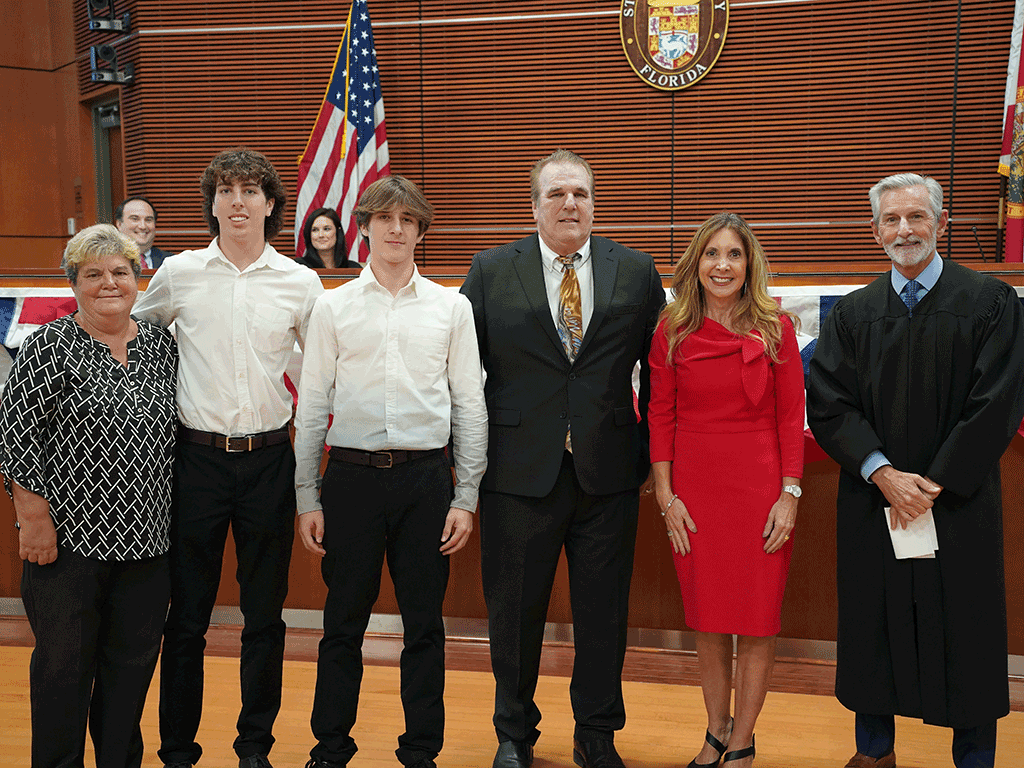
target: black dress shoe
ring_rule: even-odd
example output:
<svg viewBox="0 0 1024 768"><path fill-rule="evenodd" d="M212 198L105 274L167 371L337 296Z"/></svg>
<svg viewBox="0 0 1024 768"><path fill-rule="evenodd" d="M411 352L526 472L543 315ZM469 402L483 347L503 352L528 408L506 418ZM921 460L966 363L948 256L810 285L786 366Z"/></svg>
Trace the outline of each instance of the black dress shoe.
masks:
<svg viewBox="0 0 1024 768"><path fill-rule="evenodd" d="M573 758L575 763L582 768L624 768L624 764L617 752L611 739L592 739L586 740L574 739L574 745Z"/></svg>
<svg viewBox="0 0 1024 768"><path fill-rule="evenodd" d="M492 768L530 768L533 761L533 746L526 741L502 741L498 747L493 763Z"/></svg>

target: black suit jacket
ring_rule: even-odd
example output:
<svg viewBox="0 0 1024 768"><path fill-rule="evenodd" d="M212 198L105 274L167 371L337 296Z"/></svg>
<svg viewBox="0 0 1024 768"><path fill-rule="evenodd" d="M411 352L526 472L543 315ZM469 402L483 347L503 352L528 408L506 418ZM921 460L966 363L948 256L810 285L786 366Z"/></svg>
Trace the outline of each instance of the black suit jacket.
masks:
<svg viewBox="0 0 1024 768"><path fill-rule="evenodd" d="M153 264L152 269L158 269L166 258L172 256L172 254L164 251L154 246L150 250L150 258Z"/></svg>
<svg viewBox="0 0 1024 768"><path fill-rule="evenodd" d="M487 376L485 390L489 416L488 468L481 484L484 490L543 498L552 490L562 461L566 429L571 420L574 465L583 491L596 495L615 493L640 486L650 469L646 418L649 395L648 350L665 294L652 257L599 236L591 239L594 282L594 310L575 363L570 364L555 328L545 289L538 237L536 233L520 241L476 254L462 289L473 305L481 356ZM633 403L632 374L638 360L641 364L640 412L644 418L638 425Z"/></svg>

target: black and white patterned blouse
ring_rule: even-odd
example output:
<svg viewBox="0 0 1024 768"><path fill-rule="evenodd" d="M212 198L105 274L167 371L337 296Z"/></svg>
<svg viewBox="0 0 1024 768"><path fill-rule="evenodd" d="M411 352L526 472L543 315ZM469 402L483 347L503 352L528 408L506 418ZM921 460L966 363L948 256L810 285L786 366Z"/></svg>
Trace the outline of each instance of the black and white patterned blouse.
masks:
<svg viewBox="0 0 1024 768"><path fill-rule="evenodd" d="M69 315L47 324L30 335L21 347L0 400L0 469L6 478L47 499L56 528L58 545L90 558L105 560L136 560L162 554L168 550L173 458L177 424L175 404L177 348L168 331L140 320L136 338L127 343L127 368L114 358L107 345L92 337Z"/></svg>

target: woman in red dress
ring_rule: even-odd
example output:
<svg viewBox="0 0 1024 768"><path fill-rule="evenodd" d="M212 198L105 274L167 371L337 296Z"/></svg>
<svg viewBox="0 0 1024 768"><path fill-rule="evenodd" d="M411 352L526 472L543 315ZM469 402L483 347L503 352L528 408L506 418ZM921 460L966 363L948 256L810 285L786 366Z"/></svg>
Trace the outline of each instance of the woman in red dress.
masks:
<svg viewBox="0 0 1024 768"><path fill-rule="evenodd" d="M704 746L688 768L730 764L728 768L745 768L754 762L754 724L763 704L772 671L784 589L789 566L803 460L804 389L802 364L791 318L767 293L768 266L764 252L745 221L736 214L720 213L702 224L673 272L674 297L662 314L650 351L651 387L649 418L656 497L666 523L681 588L687 624L694 630L708 723ZM738 635L735 679L732 671L733 635ZM734 718L729 716L733 684L737 690Z"/></svg>

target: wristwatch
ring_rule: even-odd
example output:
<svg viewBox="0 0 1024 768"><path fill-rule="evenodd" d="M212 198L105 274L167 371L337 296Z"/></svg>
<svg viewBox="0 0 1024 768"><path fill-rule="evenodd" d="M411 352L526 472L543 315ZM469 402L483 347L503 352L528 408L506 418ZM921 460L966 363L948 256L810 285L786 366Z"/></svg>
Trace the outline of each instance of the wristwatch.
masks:
<svg viewBox="0 0 1024 768"><path fill-rule="evenodd" d="M782 488L783 492L788 492L793 496L798 499L802 496L802 488L798 485L787 485Z"/></svg>

